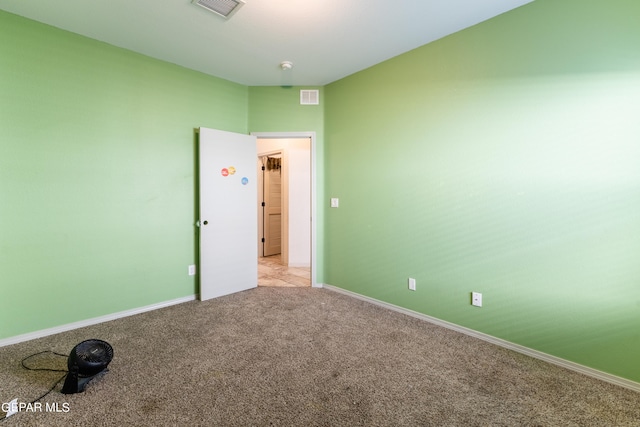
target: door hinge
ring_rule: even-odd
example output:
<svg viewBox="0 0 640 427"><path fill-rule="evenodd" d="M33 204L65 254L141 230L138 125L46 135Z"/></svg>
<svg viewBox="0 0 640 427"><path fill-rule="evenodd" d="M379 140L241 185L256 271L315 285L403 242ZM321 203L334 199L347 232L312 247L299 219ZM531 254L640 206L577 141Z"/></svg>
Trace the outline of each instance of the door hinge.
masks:
<svg viewBox="0 0 640 427"><path fill-rule="evenodd" d="M265 239L264 236L261 240L262 243L265 243Z"/></svg>
<svg viewBox="0 0 640 427"><path fill-rule="evenodd" d="M261 204L262 207L265 207L266 205L265 201L264 203L263 201Z"/></svg>
<svg viewBox="0 0 640 427"><path fill-rule="evenodd" d="M266 168L264 165L261 167L262 171L265 171L266 169Z"/></svg>

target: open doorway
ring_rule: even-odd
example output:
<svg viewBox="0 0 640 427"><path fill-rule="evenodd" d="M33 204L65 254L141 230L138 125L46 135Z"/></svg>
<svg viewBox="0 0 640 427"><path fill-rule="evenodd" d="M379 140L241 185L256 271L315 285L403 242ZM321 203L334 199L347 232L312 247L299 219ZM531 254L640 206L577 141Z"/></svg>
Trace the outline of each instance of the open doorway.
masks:
<svg viewBox="0 0 640 427"><path fill-rule="evenodd" d="M315 252L315 225L312 220L315 212L314 196L315 192L314 159L314 133L251 133L258 137L257 143L258 193L257 205L258 213L258 286L285 286L290 287L317 286L313 269Z"/></svg>

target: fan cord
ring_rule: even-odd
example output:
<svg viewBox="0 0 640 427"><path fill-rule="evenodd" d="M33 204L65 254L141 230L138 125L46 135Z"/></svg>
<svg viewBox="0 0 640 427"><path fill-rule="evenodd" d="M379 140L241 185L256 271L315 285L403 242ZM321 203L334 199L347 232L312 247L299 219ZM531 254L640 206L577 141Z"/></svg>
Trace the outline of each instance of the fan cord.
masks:
<svg viewBox="0 0 640 427"><path fill-rule="evenodd" d="M25 365L25 362L29 359L38 355L46 353L50 353L55 355L64 357L68 357L68 355L63 354L55 352L48 350L46 350L41 352L33 354L22 359L21 362L22 367L28 370L37 371L63 372L68 372L67 370L61 369L39 368L33 368Z"/></svg>
<svg viewBox="0 0 640 427"><path fill-rule="evenodd" d="M21 362L22 367L28 370L35 371L63 372L65 372L51 387L50 389L39 397L31 401L29 404L32 404L42 399L52 392L61 381L67 376L68 372L67 370L58 369L42 368L36 368L30 367L25 364L26 361L31 358L45 353L50 353L55 355L64 357L68 357L68 355L63 354L55 352L48 350L46 350L41 352L33 354L22 359ZM7 415L4 415L0 420L3 421L7 419Z"/></svg>

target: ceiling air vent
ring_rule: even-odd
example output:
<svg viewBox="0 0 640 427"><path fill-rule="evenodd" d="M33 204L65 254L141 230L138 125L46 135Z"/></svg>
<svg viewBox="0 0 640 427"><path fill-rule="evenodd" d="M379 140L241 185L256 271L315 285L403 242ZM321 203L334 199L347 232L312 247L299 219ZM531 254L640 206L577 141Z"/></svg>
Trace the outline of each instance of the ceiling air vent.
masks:
<svg viewBox="0 0 640 427"><path fill-rule="evenodd" d="M192 0L192 3L198 5L227 19L237 11L241 7L245 4L244 0Z"/></svg>
<svg viewBox="0 0 640 427"><path fill-rule="evenodd" d="M318 105L319 103L319 91L317 90L300 90L300 104L303 105Z"/></svg>

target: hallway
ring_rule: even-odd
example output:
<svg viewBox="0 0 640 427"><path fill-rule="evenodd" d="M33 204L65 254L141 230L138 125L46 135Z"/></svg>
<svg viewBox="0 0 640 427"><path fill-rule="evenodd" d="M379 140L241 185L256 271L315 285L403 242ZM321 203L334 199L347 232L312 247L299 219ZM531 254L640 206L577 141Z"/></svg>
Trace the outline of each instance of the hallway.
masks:
<svg viewBox="0 0 640 427"><path fill-rule="evenodd" d="M258 286L279 287L310 287L310 268L293 267L289 267L282 265L280 255L265 257L258 257Z"/></svg>

